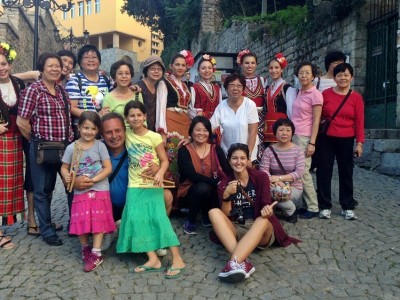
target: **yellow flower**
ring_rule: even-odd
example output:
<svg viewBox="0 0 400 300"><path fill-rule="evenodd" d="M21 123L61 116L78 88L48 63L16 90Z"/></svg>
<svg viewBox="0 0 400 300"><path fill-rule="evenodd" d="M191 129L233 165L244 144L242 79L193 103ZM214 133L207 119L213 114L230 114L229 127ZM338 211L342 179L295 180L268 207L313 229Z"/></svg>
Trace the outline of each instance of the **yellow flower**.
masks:
<svg viewBox="0 0 400 300"><path fill-rule="evenodd" d="M3 48L7 50L11 49L10 48L10 45L6 43L5 44L4 42L0 44L2 47Z"/></svg>
<svg viewBox="0 0 400 300"><path fill-rule="evenodd" d="M12 61L13 60L15 59L17 55L16 51L12 49L12 51L11 49L9 53L9 57Z"/></svg>
<svg viewBox="0 0 400 300"><path fill-rule="evenodd" d="M213 57L211 60L211 63L214 65L216 65L216 61Z"/></svg>

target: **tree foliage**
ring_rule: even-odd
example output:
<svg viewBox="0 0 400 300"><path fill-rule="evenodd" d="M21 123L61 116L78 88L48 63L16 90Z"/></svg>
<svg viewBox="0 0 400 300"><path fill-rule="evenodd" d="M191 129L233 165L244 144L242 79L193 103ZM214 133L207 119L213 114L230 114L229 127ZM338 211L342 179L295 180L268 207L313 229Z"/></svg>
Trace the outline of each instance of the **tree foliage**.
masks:
<svg viewBox="0 0 400 300"><path fill-rule="evenodd" d="M220 7L224 20L225 21L230 20L234 16L253 16L261 14L262 1L258 0L220 0ZM267 13L269 14L287 7L290 6L304 5L307 0L267 0Z"/></svg>
<svg viewBox="0 0 400 300"><path fill-rule="evenodd" d="M172 41L176 40L179 36L188 36L188 38L196 38L200 29L201 5L201 1L195 0L125 0L122 11L127 13L142 24L150 27L155 31L161 30L165 37L166 42Z"/></svg>

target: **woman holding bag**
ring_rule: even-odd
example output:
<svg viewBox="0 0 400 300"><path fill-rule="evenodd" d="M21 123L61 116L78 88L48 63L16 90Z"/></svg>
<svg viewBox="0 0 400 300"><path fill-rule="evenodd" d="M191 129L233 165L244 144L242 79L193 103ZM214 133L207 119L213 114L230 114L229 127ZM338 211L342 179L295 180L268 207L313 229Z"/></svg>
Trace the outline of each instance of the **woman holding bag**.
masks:
<svg viewBox="0 0 400 300"><path fill-rule="evenodd" d="M293 122L289 119L285 119L281 118L275 122L272 129L277 142L267 148L264 152L260 166L260 170L268 174L271 185L272 200L278 201L277 207L283 210L286 216L285 221L292 223L297 223L297 218L296 207L295 203L301 199L303 187L301 179L304 172L304 151L298 146L291 141L295 128ZM283 197L286 191L287 196Z"/></svg>
<svg viewBox="0 0 400 300"><path fill-rule="evenodd" d="M40 233L44 241L51 246L59 246L63 244L56 233L56 229L51 225L51 203L52 193L54 189L58 172L61 166L61 160L57 163L46 165L38 163L36 154L38 150L38 144L40 140L59 143L73 140L73 134L71 125L70 108L70 103L63 88L57 83L62 73L62 60L57 54L47 52L40 55L36 66L41 73L41 79L32 84L22 92L18 113L17 124L21 132L25 138L31 141L30 146L30 162L31 168L36 174L32 177L34 192L34 203L40 226Z"/></svg>
<svg viewBox="0 0 400 300"><path fill-rule="evenodd" d="M353 78L353 69L351 65L346 62L335 67L333 72L335 81L338 86L327 89L323 92L324 104L322 111L322 119L327 119L331 121L325 135L320 133L318 143L320 150L317 172L318 202L320 210L319 217L322 219L329 219L331 215L331 184L334 161L336 157L338 167L339 179L339 200L342 210L342 214L346 220L356 220L357 216L354 212L355 202L353 195L353 155L358 158L363 154L364 132L364 103L361 95L355 92L350 89L350 84ZM354 149L354 139L356 139L356 145Z"/></svg>
<svg viewBox="0 0 400 300"><path fill-rule="evenodd" d="M212 208L218 207L217 190L218 183L223 172L229 172L229 168L227 164L225 155L223 151L219 146L210 144L209 140L212 134L210 121L205 116L197 116L193 119L189 129L189 135L191 138L191 143L180 148L178 154L178 164L180 175L180 185L178 191L178 197L183 197L183 202L189 209L188 218L184 224L184 233L191 235L196 235L196 217L198 212L202 210L202 222L204 226L211 226L210 222L208 218L208 211Z"/></svg>

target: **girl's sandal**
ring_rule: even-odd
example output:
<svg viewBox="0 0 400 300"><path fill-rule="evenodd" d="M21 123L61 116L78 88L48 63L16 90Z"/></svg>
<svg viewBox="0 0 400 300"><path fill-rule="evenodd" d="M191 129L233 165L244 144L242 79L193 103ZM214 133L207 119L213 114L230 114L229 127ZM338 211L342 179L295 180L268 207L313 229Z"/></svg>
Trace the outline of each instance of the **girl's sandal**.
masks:
<svg viewBox="0 0 400 300"><path fill-rule="evenodd" d="M185 267L181 268L173 268L172 266L167 269L167 272L171 272L178 271L176 274L170 275L166 274L165 277L167 279L173 279L178 278L185 269Z"/></svg>
<svg viewBox="0 0 400 300"><path fill-rule="evenodd" d="M35 226L29 226L28 224L27 231L27 235L36 236L40 236L40 232L37 225Z"/></svg>
<svg viewBox="0 0 400 300"><path fill-rule="evenodd" d="M11 238L7 236L0 236L0 248L2 248L6 250L9 250L15 247L15 243L14 245L11 241ZM6 240L3 242L1 241Z"/></svg>

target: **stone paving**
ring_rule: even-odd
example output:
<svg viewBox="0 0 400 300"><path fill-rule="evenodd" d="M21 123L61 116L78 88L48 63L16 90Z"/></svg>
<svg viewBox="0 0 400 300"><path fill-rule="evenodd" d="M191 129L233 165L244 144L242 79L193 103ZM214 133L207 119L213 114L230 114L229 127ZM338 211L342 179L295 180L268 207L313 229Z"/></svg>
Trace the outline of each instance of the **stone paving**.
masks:
<svg viewBox="0 0 400 300"><path fill-rule="evenodd" d="M283 223L290 235L300 238L303 242L286 248L274 248L252 253L251 259L257 270L249 279L239 284L233 285L220 282L217 277L228 257L222 247L212 244L208 238L208 229L200 228L197 236L189 237L182 235L182 219L172 219L173 224L182 244L181 251L186 262L186 271L180 278L167 280L162 273L134 274L129 272L132 267L146 261L145 255L115 255L115 242L110 249L104 253L105 261L95 272L83 273L78 239L68 237L65 231L60 234L65 244L60 247L48 247L41 239L26 235L26 223L19 223L7 229L7 233L14 236L13 240L18 246L11 251L0 250L0 299L194 299L346 299L400 299L400 234L399 213L400 197L398 180L359 168L355 168L355 198L361 203L357 209L358 221L345 221L340 215L340 209L337 199L337 177L333 178L334 206L331 220L301 220L295 225ZM53 204L54 220L66 225L66 197L58 181ZM172 261L168 254L161 262L166 266Z"/></svg>

